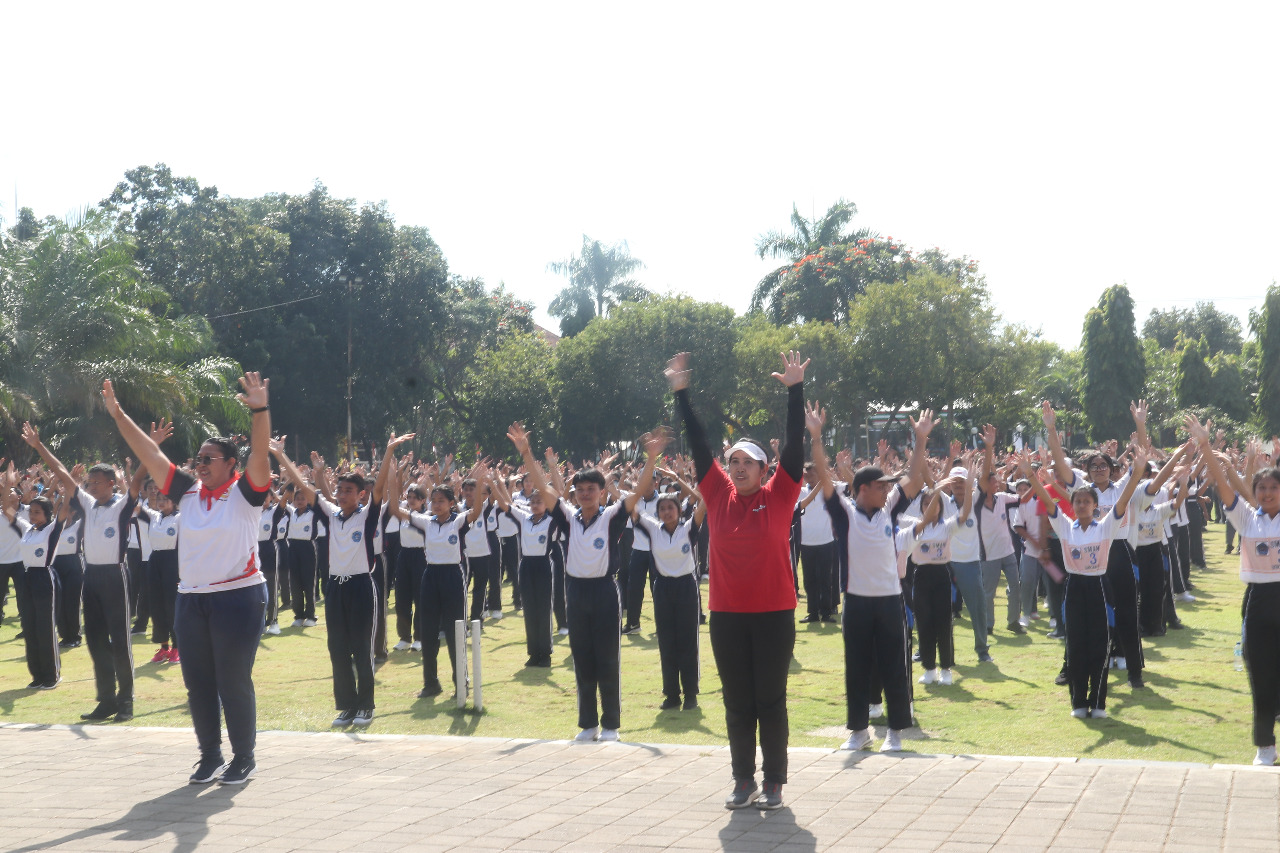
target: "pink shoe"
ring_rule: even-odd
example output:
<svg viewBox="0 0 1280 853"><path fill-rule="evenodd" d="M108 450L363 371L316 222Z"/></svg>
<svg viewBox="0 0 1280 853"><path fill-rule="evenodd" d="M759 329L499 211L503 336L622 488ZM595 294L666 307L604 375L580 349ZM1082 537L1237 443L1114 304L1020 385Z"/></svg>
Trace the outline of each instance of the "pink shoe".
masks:
<svg viewBox="0 0 1280 853"><path fill-rule="evenodd" d="M154 655L150 662L153 663L161 663L168 662L170 658L171 649L160 648Z"/></svg>
<svg viewBox="0 0 1280 853"><path fill-rule="evenodd" d="M175 647L169 650L167 659L169 663L180 663L179 650Z"/></svg>

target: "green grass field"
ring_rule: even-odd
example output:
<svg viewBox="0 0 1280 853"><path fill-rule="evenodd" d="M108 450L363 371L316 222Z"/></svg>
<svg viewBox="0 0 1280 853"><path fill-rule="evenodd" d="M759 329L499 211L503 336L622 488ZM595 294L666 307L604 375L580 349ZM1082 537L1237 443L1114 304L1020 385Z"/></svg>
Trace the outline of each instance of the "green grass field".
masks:
<svg viewBox="0 0 1280 853"><path fill-rule="evenodd" d="M1035 623L1027 636L1014 636L999 627L991 647L996 664L977 665L967 618L955 624L958 665L953 687L914 685L917 729L907 732L906 748L922 752L1000 754L1240 763L1252 760L1247 674L1234 670L1233 648L1239 637L1241 587L1235 557L1223 555L1223 527L1214 524L1205 534L1209 571L1192 573L1198 602L1178 606L1187 629L1145 641L1148 689L1131 691L1122 672L1112 671L1108 702L1111 719L1086 721L1071 718L1066 688L1052 684L1062 659L1062 642L1046 639L1047 619ZM484 712L458 711L449 695L419 701L421 654L395 651L377 673L377 714L371 733L475 735L564 739L576 733L575 689L567 638L556 637L553 669L527 671L522 619L509 612L506 619L485 624L483 677ZM655 743L725 744L726 740L718 680L703 626L701 710L662 712L657 646L647 602L643 633L623 638L622 731L625 741ZM328 731L334 712L323 616L319 628L285 630L281 636L263 636L255 668L259 725L262 730ZM836 625L800 626L791 674L789 704L792 746L838 746L844 737L843 648ZM63 684L54 691L31 691L12 601L0 630L0 722L71 724L94 705L92 674L85 646L62 654ZM136 636L136 726L189 726L179 666L147 664L156 647ZM998 594L996 623L1003 626L1003 589ZM448 678L447 653L441 646L442 682Z"/></svg>

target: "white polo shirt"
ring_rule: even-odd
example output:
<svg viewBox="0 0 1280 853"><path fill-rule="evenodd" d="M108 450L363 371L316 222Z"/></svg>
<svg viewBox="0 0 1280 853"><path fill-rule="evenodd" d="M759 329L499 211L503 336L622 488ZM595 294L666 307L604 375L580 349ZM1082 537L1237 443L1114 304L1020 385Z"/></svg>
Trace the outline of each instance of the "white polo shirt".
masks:
<svg viewBox="0 0 1280 853"><path fill-rule="evenodd" d="M27 520L16 516L14 522L7 526L19 539L19 561L27 568L47 568L52 562L59 534L62 528L62 522L56 519L38 530Z"/></svg>
<svg viewBox="0 0 1280 853"><path fill-rule="evenodd" d="M462 539L466 522L466 516L456 512L442 520L428 513L409 512L409 523L424 534L424 546L427 565L460 565L462 561Z"/></svg>
<svg viewBox="0 0 1280 853"><path fill-rule="evenodd" d="M374 564L374 536L378 526L381 504L371 500L358 508L349 516L344 518L339 507L317 491L315 501L316 510L323 513L329 529L329 576L334 577L347 577L370 573Z"/></svg>
<svg viewBox="0 0 1280 853"><path fill-rule="evenodd" d="M583 521L580 509L575 508L568 500L561 498L550 512L558 522L567 527L568 542L565 560L565 571L567 575L582 579L604 578L608 576L614 544L624 527L625 516L621 514L623 502L619 501L607 507L601 507L589 523Z"/></svg>
<svg viewBox="0 0 1280 853"><path fill-rule="evenodd" d="M65 525L59 535L55 556L77 556L80 549L80 536L82 528L80 516L76 516L71 522Z"/></svg>
<svg viewBox="0 0 1280 853"><path fill-rule="evenodd" d="M901 589L898 568L898 557L894 519L891 510L895 508L905 509L907 504L898 485L894 485L887 498L885 506L869 517L837 489L827 501L827 509L838 529L842 528L848 559L848 580L846 592L863 597L899 596ZM838 512L846 522L841 525L834 520Z"/></svg>
<svg viewBox="0 0 1280 853"><path fill-rule="evenodd" d="M116 492L108 501L100 504L91 497L83 487L78 487L71 501L72 509L82 512L83 548L86 564L91 565L118 565L123 561L127 544L128 522L136 505L136 499Z"/></svg>
<svg viewBox="0 0 1280 853"><path fill-rule="evenodd" d="M179 551L179 593L211 593L262 584L265 580L258 566L256 529L269 484L258 489L239 473L216 490L205 490L191 476L172 465L163 489L179 510L178 535L182 545Z"/></svg>
<svg viewBox="0 0 1280 853"><path fill-rule="evenodd" d="M1131 476L1131 472L1126 472L1118 479L1112 481L1106 489L1099 489L1088 481L1085 472L1077 469L1073 469L1073 479L1068 488L1068 497L1075 489L1091 485L1098 494L1098 501L1095 511L1095 520L1100 520L1114 509ZM1115 538L1128 538L1129 532L1129 514L1126 507L1125 515L1116 530Z"/></svg>
<svg viewBox="0 0 1280 853"><path fill-rule="evenodd" d="M177 513L163 516L157 511L144 507L141 511L152 546L152 551L169 551L176 550L178 546L178 528L179 518Z"/></svg>
<svg viewBox="0 0 1280 853"><path fill-rule="evenodd" d="M981 491L975 497L975 505L970 514L971 518L977 518L982 543L987 561L999 560L1015 553L1009 521L1009 509L1016 506L1019 499L1016 494L1001 492L994 495L993 507L988 510L984 497L980 501Z"/></svg>
<svg viewBox="0 0 1280 853"><path fill-rule="evenodd" d="M1240 579L1246 583L1269 583L1280 582L1280 514L1273 518L1269 516L1260 508L1255 510L1236 494L1232 503L1226 510L1229 519L1240 535Z"/></svg>
<svg viewBox="0 0 1280 853"><path fill-rule="evenodd" d="M527 507L512 503L508 510L518 525L518 533L522 556L543 557L548 554L551 542L554 541L552 518L550 514L545 512L536 522Z"/></svg>
<svg viewBox="0 0 1280 853"><path fill-rule="evenodd" d="M466 553L469 558L489 556L491 552L488 539L488 532L486 528L488 518L494 511L494 505L492 501L486 501L481 509L481 513L476 522L468 526L464 538L464 544ZM464 514L469 513L469 507L461 511Z"/></svg>
<svg viewBox="0 0 1280 853"><path fill-rule="evenodd" d="M1079 521L1069 519L1055 507L1048 519L1061 541L1065 567L1068 573L1087 576L1105 576L1111 543L1118 535L1118 520L1113 509L1086 528L1081 527Z"/></svg>
<svg viewBox="0 0 1280 853"><path fill-rule="evenodd" d="M660 494L655 490L650 498L638 498L635 505L634 510L642 515L657 516L657 504ZM651 551L650 543L647 537L641 535L633 537L632 550L636 551L647 552ZM629 518L626 526L631 527L632 523ZM630 493L623 493L624 498Z"/></svg>
<svg viewBox="0 0 1280 853"><path fill-rule="evenodd" d="M22 542L24 534L22 529L14 524L0 525L0 565L18 564L23 562ZM15 517L15 521L19 519L26 520L22 513L25 507L20 507L19 513Z"/></svg>
<svg viewBox="0 0 1280 853"><path fill-rule="evenodd" d="M303 540L314 541L317 534L317 513L309 506L300 512L291 506L290 511L291 516L287 535L290 540Z"/></svg>
<svg viewBox="0 0 1280 853"><path fill-rule="evenodd" d="M820 494L802 510L800 522L801 546L818 546L831 543L835 538L832 528L831 519L824 502ZM799 505L813 490L806 485L801 488Z"/></svg>
<svg viewBox="0 0 1280 853"><path fill-rule="evenodd" d="M655 515L640 514L638 526L648 533L648 537L639 534L636 539L648 538L655 567L659 574L666 577L681 577L693 574L695 567L694 557L696 526L691 518L677 524L674 530L668 532Z"/></svg>

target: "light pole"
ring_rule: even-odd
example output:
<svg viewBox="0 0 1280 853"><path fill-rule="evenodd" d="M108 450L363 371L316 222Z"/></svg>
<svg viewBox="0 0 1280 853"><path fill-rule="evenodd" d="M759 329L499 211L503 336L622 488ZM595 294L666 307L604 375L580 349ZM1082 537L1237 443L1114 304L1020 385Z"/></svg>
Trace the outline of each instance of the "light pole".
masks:
<svg viewBox="0 0 1280 853"><path fill-rule="evenodd" d="M353 285L357 286L362 283L362 276L356 276L352 279L345 274L339 274L338 281L347 285L347 291L346 310L348 339L347 358L346 415L347 424L346 433L346 454L348 461L354 463L355 459L352 454L352 416L351 412L353 377L352 372L353 340L351 300L353 292Z"/></svg>

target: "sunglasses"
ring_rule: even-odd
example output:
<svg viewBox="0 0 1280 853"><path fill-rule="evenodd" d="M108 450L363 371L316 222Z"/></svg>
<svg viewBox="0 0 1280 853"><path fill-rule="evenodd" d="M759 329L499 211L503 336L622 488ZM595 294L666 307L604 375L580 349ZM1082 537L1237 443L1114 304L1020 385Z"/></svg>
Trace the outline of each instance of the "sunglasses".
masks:
<svg viewBox="0 0 1280 853"><path fill-rule="evenodd" d="M206 455L199 455L195 457L196 464L207 466L211 464L215 461L225 460L228 457L222 456L217 457Z"/></svg>

